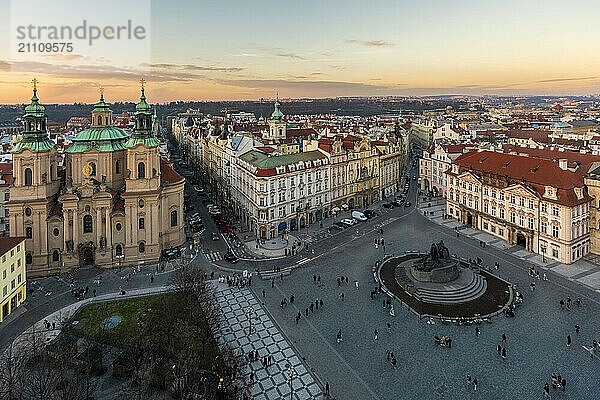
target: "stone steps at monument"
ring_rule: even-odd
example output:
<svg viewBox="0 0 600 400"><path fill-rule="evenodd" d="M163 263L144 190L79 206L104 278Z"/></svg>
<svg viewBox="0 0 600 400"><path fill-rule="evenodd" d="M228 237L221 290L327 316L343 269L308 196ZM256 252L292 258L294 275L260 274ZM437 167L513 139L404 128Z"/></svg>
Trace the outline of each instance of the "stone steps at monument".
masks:
<svg viewBox="0 0 600 400"><path fill-rule="evenodd" d="M475 274L473 280L465 287L455 290L442 290L426 289L420 288L415 291L415 295L422 301L432 303L445 304L466 302L477 298L484 293L487 288L487 282L481 275Z"/></svg>
<svg viewBox="0 0 600 400"><path fill-rule="evenodd" d="M440 288L431 288L421 287L416 290L420 292L426 294L430 294L434 295L439 294L445 294L460 293L468 290L479 282L476 281L483 278L477 274L471 274L471 280L467 284L461 287L456 289Z"/></svg>

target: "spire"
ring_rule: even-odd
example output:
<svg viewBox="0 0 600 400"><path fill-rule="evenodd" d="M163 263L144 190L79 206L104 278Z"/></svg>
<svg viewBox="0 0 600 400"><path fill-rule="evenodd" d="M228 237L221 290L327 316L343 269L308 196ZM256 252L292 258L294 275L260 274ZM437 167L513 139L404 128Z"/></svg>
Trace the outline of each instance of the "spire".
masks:
<svg viewBox="0 0 600 400"><path fill-rule="evenodd" d="M54 143L50 140L48 136L45 111L45 107L40 104L37 95L37 84L40 82L35 78L31 81L33 84L33 93L30 104L25 107L25 114L23 118L24 131L21 140L13 147L12 152L17 152L25 148L35 151L45 151L54 148Z"/></svg>
<svg viewBox="0 0 600 400"><path fill-rule="evenodd" d="M283 113L280 110L280 105L279 100L278 93L277 91L276 103L275 101L274 107L274 111L271 116L271 118L272 120L281 121L283 117Z"/></svg>

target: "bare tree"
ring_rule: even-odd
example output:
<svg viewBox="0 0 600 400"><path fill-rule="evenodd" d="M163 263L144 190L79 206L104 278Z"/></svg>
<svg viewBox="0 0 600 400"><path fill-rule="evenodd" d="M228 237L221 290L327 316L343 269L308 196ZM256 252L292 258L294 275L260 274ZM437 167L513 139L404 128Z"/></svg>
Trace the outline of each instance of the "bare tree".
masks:
<svg viewBox="0 0 600 400"><path fill-rule="evenodd" d="M28 353L22 346L19 346L12 342L0 357L0 399L13 400L18 400L23 398L23 392L26 375L26 366L29 358Z"/></svg>

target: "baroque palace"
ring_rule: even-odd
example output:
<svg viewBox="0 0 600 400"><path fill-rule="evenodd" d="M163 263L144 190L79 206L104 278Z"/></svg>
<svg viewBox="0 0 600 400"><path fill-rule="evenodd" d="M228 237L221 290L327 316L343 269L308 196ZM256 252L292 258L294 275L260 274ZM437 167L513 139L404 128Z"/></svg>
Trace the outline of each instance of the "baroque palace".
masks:
<svg viewBox="0 0 600 400"><path fill-rule="evenodd" d="M42 276L61 272L80 266L95 265L105 267L112 267L118 262L122 265L158 262L163 250L182 245L185 241L183 202L185 181L159 154L159 139L153 134L154 114L146 100L143 79L140 99L135 112L135 126L131 134L114 126L112 113L102 91L100 99L92 111L90 127L78 133L63 155L58 153L54 142L48 138L46 110L38 101L36 83L34 79L33 96L23 115L24 131L21 139L13 148L13 176L8 205L10 218L10 236L25 237L25 259L28 277Z"/></svg>

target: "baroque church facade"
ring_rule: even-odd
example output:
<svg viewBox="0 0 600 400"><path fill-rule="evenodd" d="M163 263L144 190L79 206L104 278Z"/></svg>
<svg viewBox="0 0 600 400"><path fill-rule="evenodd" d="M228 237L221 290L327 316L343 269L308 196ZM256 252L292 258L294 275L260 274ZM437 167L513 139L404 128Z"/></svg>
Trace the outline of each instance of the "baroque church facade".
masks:
<svg viewBox="0 0 600 400"><path fill-rule="evenodd" d="M57 152L54 142L48 139L46 109L39 103L35 81L31 103L25 108L23 136L13 148L13 177L8 205L10 220L10 235L25 237L27 275L32 277L50 275L83 266L113 267L119 265L135 265L141 262L148 264L159 262L162 251L184 245L185 239L183 200L185 180L159 154L159 141L153 132L155 117L146 99L142 80L141 96L135 112L135 127L131 134L113 125L112 112L105 100L103 93L92 111L92 123L89 128L78 133L64 153L64 166L59 169Z"/></svg>

